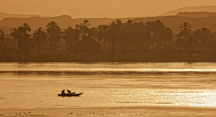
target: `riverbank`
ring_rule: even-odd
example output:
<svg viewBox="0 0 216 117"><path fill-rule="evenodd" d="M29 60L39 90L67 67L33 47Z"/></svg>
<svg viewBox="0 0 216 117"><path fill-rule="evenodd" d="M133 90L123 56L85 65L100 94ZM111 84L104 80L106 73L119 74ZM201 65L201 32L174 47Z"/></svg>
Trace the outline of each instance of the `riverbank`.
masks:
<svg viewBox="0 0 216 117"><path fill-rule="evenodd" d="M77 56L58 55L21 55L19 56L10 57L8 56L0 56L0 62L216 62L216 56L210 55L190 55L192 56L186 55L165 55L167 56L159 55L143 55L125 56L85 56L81 56L75 55Z"/></svg>
<svg viewBox="0 0 216 117"><path fill-rule="evenodd" d="M153 116L168 117L196 117L215 117L216 115L216 108L200 107L180 107L160 106L146 106L144 107L113 107L93 108L62 108L58 107L50 108L45 108L25 109L13 109L15 108L1 109L0 112L0 117L36 117L34 116L43 117L82 117L80 116L87 117L144 117L149 116L149 117Z"/></svg>

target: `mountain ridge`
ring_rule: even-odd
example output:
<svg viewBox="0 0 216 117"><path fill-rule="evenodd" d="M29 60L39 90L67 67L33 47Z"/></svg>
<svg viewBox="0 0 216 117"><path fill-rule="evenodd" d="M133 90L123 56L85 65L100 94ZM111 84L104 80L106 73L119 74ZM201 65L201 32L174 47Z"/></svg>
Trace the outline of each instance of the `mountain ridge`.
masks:
<svg viewBox="0 0 216 117"><path fill-rule="evenodd" d="M201 17L209 17L216 16L216 12L180 12L174 16L188 17L200 18Z"/></svg>
<svg viewBox="0 0 216 117"><path fill-rule="evenodd" d="M179 12L179 13L175 15L165 16L143 17L138 17L118 18L72 18L72 17L68 15L54 16L52 17L35 15L30 17L30 15L23 15L27 17L7 17L1 20L0 23L0 29L5 30L6 30L7 33L11 31L9 30L11 27L15 28L19 26L24 23L28 23L31 27L33 29L38 29L39 27L46 28L47 23L51 21L53 21L57 22L62 29L66 29L70 26L75 27L75 24L79 24L84 22L82 21L88 19L92 27L96 27L99 25L108 24L117 19L119 19L123 21L121 22L125 22L128 20L132 20L135 22L141 22L145 23L149 21L160 20L166 25L166 26L171 28L175 34L179 33L179 26L184 22L188 22L192 25L193 29L195 29L205 27L209 28L212 31L216 31L216 12L207 12L204 11L200 12ZM1 15L2 14L6 14L8 13L0 12L0 17ZM213 7L211 8L215 7L215 11L216 10L216 6L211 6Z"/></svg>
<svg viewBox="0 0 216 117"><path fill-rule="evenodd" d="M40 15L30 14L12 14L4 12L0 12L0 21L7 17L12 17L10 18L14 17L13 18L17 17L24 18L37 17L42 17Z"/></svg>
<svg viewBox="0 0 216 117"><path fill-rule="evenodd" d="M171 15L172 16L178 14L180 12L198 12L202 11L211 12L216 12L216 5L213 5L209 6L189 6L183 7L169 11L162 14L159 16L170 16Z"/></svg>
<svg viewBox="0 0 216 117"><path fill-rule="evenodd" d="M65 29L66 28L70 26L76 26L74 25L83 23L84 20L88 19L92 27L97 27L99 25L104 24L108 24L117 19L111 18L76 18L74 19L72 18L68 15L60 15L62 16L48 17L39 17L21 18L13 18L11 17L2 19L0 22L0 26L18 27L19 26L24 23L28 23L33 29L38 29L40 27L45 28L48 22L53 21L57 22L61 28ZM133 18L117 18L124 22L128 20Z"/></svg>

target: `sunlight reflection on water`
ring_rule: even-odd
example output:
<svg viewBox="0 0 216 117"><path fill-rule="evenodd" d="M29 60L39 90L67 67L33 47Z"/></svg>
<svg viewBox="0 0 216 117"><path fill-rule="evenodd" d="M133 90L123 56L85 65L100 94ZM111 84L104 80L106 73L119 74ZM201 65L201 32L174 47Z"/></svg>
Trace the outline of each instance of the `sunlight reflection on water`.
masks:
<svg viewBox="0 0 216 117"><path fill-rule="evenodd" d="M61 63L0 63L0 71L95 71L93 72L102 71L136 71L140 72L147 71L145 72L154 71L160 71L165 72L170 71L168 72L183 71L198 71L203 72L201 71L215 72L216 70L216 64L214 63L190 63L192 64L186 63L108 63L104 62L98 63L87 63L89 64L83 63L63 63L59 62Z"/></svg>
<svg viewBox="0 0 216 117"><path fill-rule="evenodd" d="M92 75L56 75L44 74L40 75L30 74L14 74L13 72L9 73L1 73L0 82L0 108L6 108L13 107L24 108L47 107L90 107L129 106L182 106L205 107L212 107L216 108L216 89L215 91L216 74L209 73L207 74L166 74L141 74L135 75L126 73L119 75L108 74ZM149 66L155 70L159 69L164 72L172 70L194 70L205 71L209 68L209 71L214 71L216 67L216 64L212 63L187 64L177 63L175 69L175 63L160 64L152 63L138 63L134 64L128 63L126 65L122 64L98 63L85 64L77 63L67 64L69 63L34 63L17 65L17 63L9 63L8 65L4 63L0 63L0 71L7 71L9 68L11 71L18 70L39 70L39 68L34 68L35 65L43 66L43 70L50 70L54 65L56 70L65 70L65 68L72 69L83 69L81 70L90 69L99 70L98 72L103 68L102 70L123 70L127 69L133 71L134 69L140 71L147 68ZM83 91L85 93L79 97L70 97L72 98L64 97L65 98L59 97L56 95L61 92L62 89L69 89L78 93ZM20 67L13 67L18 66Z"/></svg>

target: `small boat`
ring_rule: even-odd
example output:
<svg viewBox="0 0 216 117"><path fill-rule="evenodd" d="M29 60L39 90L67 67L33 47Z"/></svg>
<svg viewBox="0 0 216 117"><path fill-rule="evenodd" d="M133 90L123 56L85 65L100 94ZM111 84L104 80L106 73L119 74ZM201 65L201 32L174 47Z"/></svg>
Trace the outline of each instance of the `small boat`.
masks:
<svg viewBox="0 0 216 117"><path fill-rule="evenodd" d="M58 94L58 96L66 97L79 96L83 94L83 92L81 93L76 93L78 94L74 93L68 94L69 93L63 94Z"/></svg>

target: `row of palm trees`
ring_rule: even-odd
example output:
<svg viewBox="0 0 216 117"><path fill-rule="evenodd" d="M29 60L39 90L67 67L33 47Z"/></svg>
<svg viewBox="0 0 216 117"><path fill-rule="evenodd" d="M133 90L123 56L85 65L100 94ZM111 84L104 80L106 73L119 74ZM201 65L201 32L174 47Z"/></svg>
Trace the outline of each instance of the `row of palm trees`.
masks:
<svg viewBox="0 0 216 117"><path fill-rule="evenodd" d="M196 49L199 50L203 49L208 49L212 50L216 49L216 42L215 33L211 32L208 28L204 27L199 29L193 30L191 25L187 22L185 22L181 24L179 28L180 29L180 33L177 36L178 38L176 43L182 46L186 50L188 54L192 54Z"/></svg>
<svg viewBox="0 0 216 117"><path fill-rule="evenodd" d="M179 39L183 40L185 39L190 41L187 42L191 43L194 42L194 44L200 43L205 44L208 42L213 35L211 35L211 31L208 28L204 27L200 29L197 29L193 31L192 28L192 27L188 22L184 22L184 23L180 25L179 29L181 30L179 34L178 35Z"/></svg>
<svg viewBox="0 0 216 117"><path fill-rule="evenodd" d="M165 26L160 20L152 21L146 23L140 22L133 22L131 19L124 23L120 20L114 21L107 25L99 25L97 28L95 27L90 28L90 24L88 20L84 20L82 24L75 25L75 27L69 27L65 30L63 32L56 22L52 21L48 23L46 27L46 31L43 31L41 27L32 34L31 33L31 29L29 25L25 22L23 25L13 29L10 34L16 42L17 47L16 50L17 53L30 53L33 48L37 48L36 49L39 54L42 46L46 46L51 52L55 52L58 48L58 43L64 39L66 43L65 47L67 51L71 53L80 54L104 54L108 52L112 55L116 53L124 55L128 53L149 50L150 51L154 51L155 48L160 45L173 45L172 39L174 34L171 29ZM179 26L180 31L178 35L176 35L177 39L176 43L184 48L186 48L188 53L193 53L191 48L195 45L205 45L210 42L212 38L211 31L205 27L194 31L188 22L185 22ZM4 32L0 30L0 48L4 48L1 50L7 50L7 45L3 42L7 41L4 36Z"/></svg>

